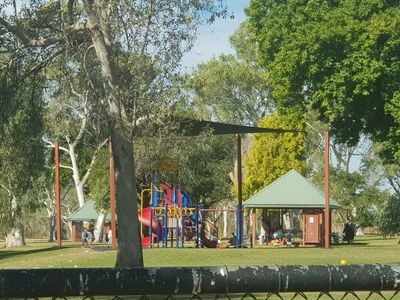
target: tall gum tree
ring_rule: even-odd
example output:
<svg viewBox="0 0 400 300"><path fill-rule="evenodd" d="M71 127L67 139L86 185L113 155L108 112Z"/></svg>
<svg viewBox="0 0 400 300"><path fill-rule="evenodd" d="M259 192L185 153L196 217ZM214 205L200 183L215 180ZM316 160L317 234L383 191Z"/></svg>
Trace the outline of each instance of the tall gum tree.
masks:
<svg viewBox="0 0 400 300"><path fill-rule="evenodd" d="M15 73L9 69L10 65L6 65L0 72L0 140L0 233L5 235L5 247L21 246L25 244L24 233L24 212L33 211L39 206L37 202L24 196L32 187L34 181L43 168L44 158L44 151L41 138L43 132L41 90L42 80L23 80Z"/></svg>
<svg viewBox="0 0 400 300"><path fill-rule="evenodd" d="M116 189L118 222L118 250L116 267L143 267L143 260L137 215L137 199L135 177L135 163L133 155L133 141L136 120L144 115L154 113L154 106L161 110L160 99L170 87L170 79L175 72L183 53L191 47L196 33L196 26L204 21L212 22L214 18L225 14L225 5L223 0L211 1L207 0L185 1L176 0L164 1L146 0L114 1L86 0L78 1L70 0L62 2L49 0L36 3L28 8L21 7L19 14L11 18L3 12L0 17L1 39L11 34L18 38L21 48L30 50L32 55L36 53L42 54L40 62L34 67L37 72L48 66L62 53L73 56L76 50L81 47L94 54L100 70L100 86L96 86L98 96L98 106L103 108L106 113L102 121L108 122L115 162ZM135 90L124 90L126 86L117 60L123 56L145 58L159 71L152 81L155 93L144 94L137 86ZM132 82L136 83L136 76L132 76ZM140 76L140 67L135 75Z"/></svg>

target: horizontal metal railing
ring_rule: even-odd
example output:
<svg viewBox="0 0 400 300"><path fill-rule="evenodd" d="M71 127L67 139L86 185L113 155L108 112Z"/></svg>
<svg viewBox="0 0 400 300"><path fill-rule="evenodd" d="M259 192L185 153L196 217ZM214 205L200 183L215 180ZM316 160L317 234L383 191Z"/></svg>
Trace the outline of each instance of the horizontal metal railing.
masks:
<svg viewBox="0 0 400 300"><path fill-rule="evenodd" d="M368 291L372 292L393 291L395 296L400 292L400 265L377 265L345 265L341 266L325 265L281 265L232 267L228 266L212 267L177 267L120 269L108 268L34 269L4 269L0 271L0 298L27 298L54 297L110 295L197 295L224 295L235 294L250 295L258 293L277 294L284 292L302 293L307 292L320 292L326 294L337 291L349 292L358 291Z"/></svg>

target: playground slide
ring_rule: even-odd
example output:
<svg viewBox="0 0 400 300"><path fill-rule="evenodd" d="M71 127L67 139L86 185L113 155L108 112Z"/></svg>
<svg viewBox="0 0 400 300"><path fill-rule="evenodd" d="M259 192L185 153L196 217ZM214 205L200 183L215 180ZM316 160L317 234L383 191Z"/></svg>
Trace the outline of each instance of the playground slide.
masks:
<svg viewBox="0 0 400 300"><path fill-rule="evenodd" d="M151 243L150 242L150 236L145 236L147 237L143 237L142 240L142 247L150 247ZM153 239L154 237L156 235L153 235Z"/></svg>
<svg viewBox="0 0 400 300"><path fill-rule="evenodd" d="M140 222L145 226L150 227L150 223L151 207L148 207L143 209L143 211L139 211L138 213L138 217L139 221ZM158 222L157 221L153 219L152 226L152 235L153 239L157 239L158 226ZM148 236L142 238L142 247L149 247L150 245L150 236Z"/></svg>
<svg viewBox="0 0 400 300"><path fill-rule="evenodd" d="M147 207L142 210L144 211L139 211L138 214L139 221L144 225L148 227L150 227L150 223L151 207ZM157 232L158 228L158 222L153 218L152 226L153 232Z"/></svg>

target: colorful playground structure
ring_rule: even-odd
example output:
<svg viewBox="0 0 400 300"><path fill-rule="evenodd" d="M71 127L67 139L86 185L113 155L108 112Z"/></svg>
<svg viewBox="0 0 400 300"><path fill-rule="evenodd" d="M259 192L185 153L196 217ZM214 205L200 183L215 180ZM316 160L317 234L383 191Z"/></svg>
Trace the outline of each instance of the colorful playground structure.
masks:
<svg viewBox="0 0 400 300"><path fill-rule="evenodd" d="M168 236L172 244L175 239L175 247L184 247L185 238L189 236L193 237L196 232L197 220L196 208L192 207L189 197L177 187L172 187L165 183L157 184L151 183L150 187L141 191L141 209L138 213L138 217L141 224L142 244L143 247L150 247L157 246L168 247Z"/></svg>
<svg viewBox="0 0 400 300"><path fill-rule="evenodd" d="M165 183L156 184L152 182L149 187L142 190L141 195L141 208L138 213L138 217L141 225L140 231L142 235L142 247L161 247L165 248L169 247L184 248L186 241L194 241L196 247L201 247L216 248L219 244L218 239L214 236L207 237L205 233L206 213L211 209L205 209L203 205L197 205L193 206L189 196L178 187L173 187Z"/></svg>

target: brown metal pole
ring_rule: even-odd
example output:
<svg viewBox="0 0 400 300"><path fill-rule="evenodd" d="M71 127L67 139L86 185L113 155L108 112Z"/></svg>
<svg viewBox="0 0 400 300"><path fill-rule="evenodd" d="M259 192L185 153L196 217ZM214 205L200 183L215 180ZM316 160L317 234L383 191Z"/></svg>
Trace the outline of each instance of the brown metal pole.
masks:
<svg viewBox="0 0 400 300"><path fill-rule="evenodd" d="M256 210L254 207L252 210L252 242L251 247L254 248L255 248L256 238Z"/></svg>
<svg viewBox="0 0 400 300"><path fill-rule="evenodd" d="M329 150L330 152L329 143L329 132L327 129L325 132L325 156L324 154L325 160L325 202L324 223L324 242L325 248L329 248L330 244L330 225L331 221L330 216L330 204L329 197L330 199L329 190Z"/></svg>
<svg viewBox="0 0 400 300"><path fill-rule="evenodd" d="M57 241L58 247L62 248L61 233L61 213L60 192L60 173L59 152L59 142L55 140L54 144L55 148L55 185L56 215L57 237Z"/></svg>
<svg viewBox="0 0 400 300"><path fill-rule="evenodd" d="M112 241L112 248L114 251L117 247L116 224L116 215L115 211L116 211L115 190L115 177L114 160L113 155L111 137L109 140L109 167L110 189L110 201L111 219Z"/></svg>
<svg viewBox="0 0 400 300"><path fill-rule="evenodd" d="M239 212L238 216L239 216L238 220L239 224L238 229L238 235L239 247L242 248L243 244L243 227L242 206L242 165L241 140L241 136L239 133L237 136L237 172L238 194L238 206Z"/></svg>

